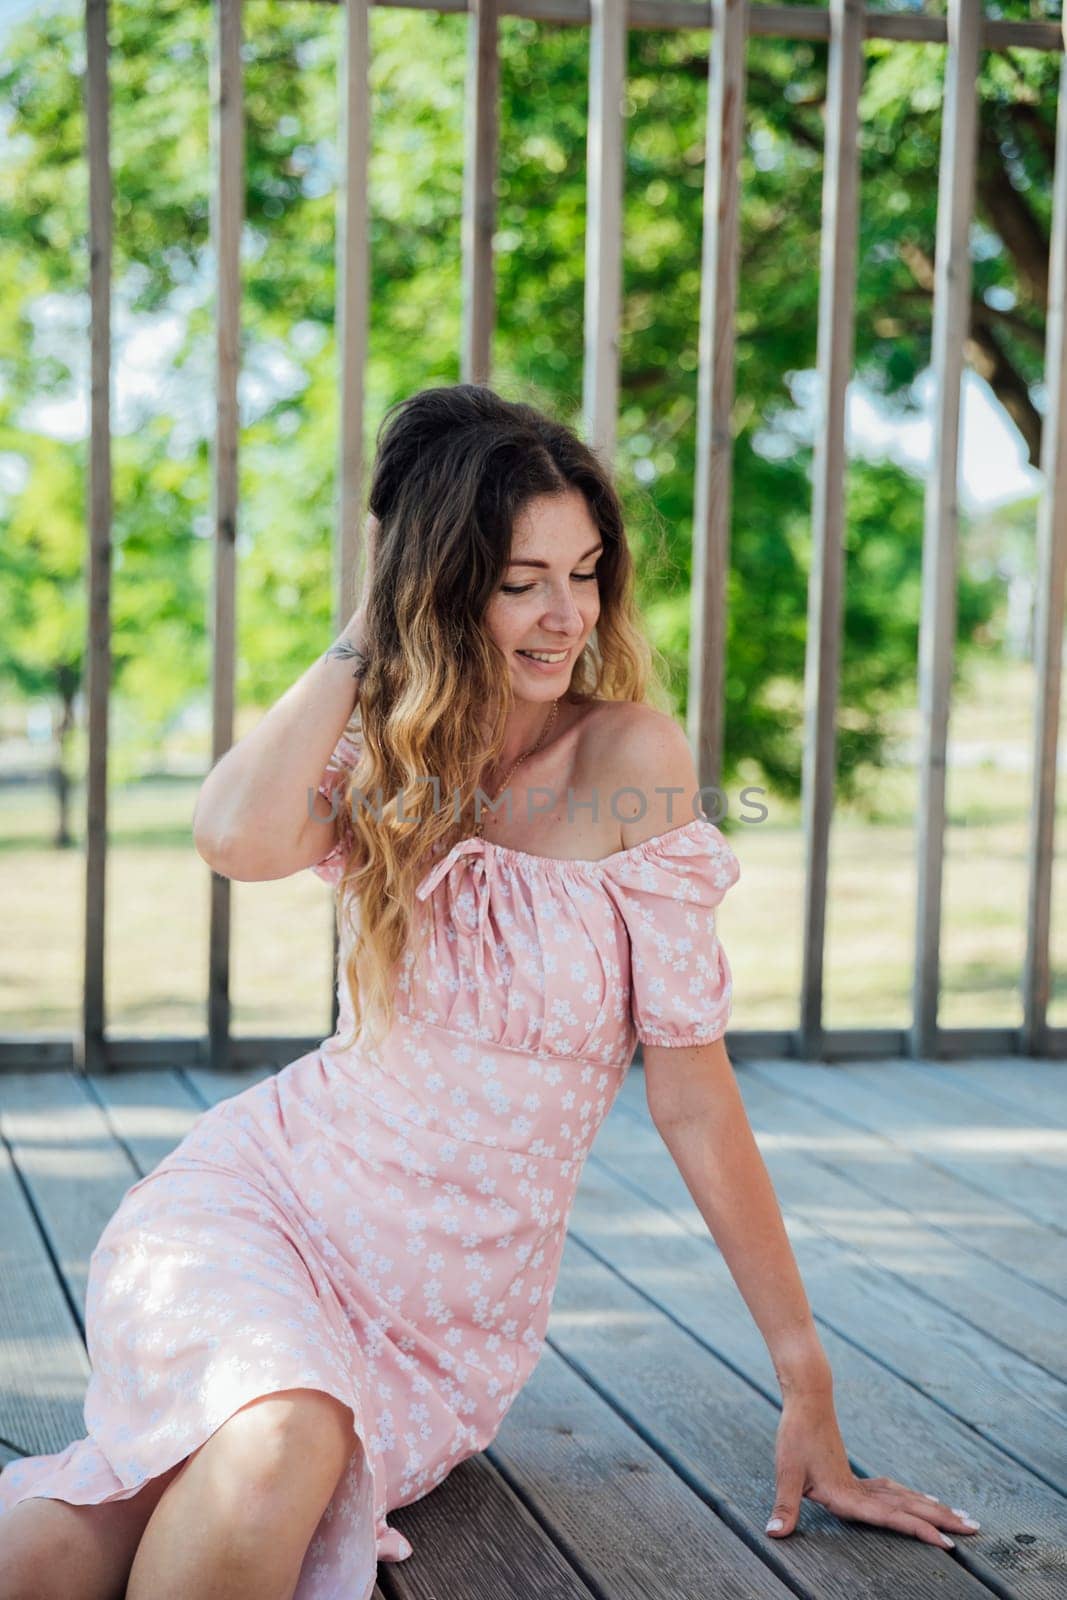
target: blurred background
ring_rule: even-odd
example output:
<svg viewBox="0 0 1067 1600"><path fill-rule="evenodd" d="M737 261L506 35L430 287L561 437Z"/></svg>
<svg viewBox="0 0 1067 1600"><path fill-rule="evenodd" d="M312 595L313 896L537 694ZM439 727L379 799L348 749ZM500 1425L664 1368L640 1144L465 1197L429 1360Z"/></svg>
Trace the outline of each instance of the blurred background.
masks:
<svg viewBox="0 0 1067 1600"><path fill-rule="evenodd" d="M202 1032L206 994L209 872L192 845L190 817L210 751L211 437L214 424L214 263L209 239L211 6L201 0L111 0L114 408L113 647L107 909L107 1015L111 1037ZM80 1027L84 890L86 463L89 322L83 6L68 0L0 3L0 1033L62 1032ZM914 934L918 641L924 477L931 452L929 361L944 46L866 41L855 362L849 393L846 589L826 958L825 1026L908 1026ZM1020 1024L1034 685L1032 658L1050 197L1059 56L1012 48L982 56L971 334L962 411L957 667L950 727L940 1023L949 1027ZM741 859L742 879L719 917L735 975L735 1028L794 1027L798 1014L803 876L799 805L827 46L819 42L748 40L728 637L724 827ZM237 734L245 732L330 641L337 416L334 263L339 8L294 0L245 0L246 222L243 235ZM650 634L670 662L677 713L685 718L708 32L629 33L618 471ZM372 9L371 319L366 398L367 461L384 408L405 393L460 378L460 235L467 16ZM588 30L502 17L494 385L577 424L581 411ZM274 883L233 885L233 1033L328 1033L332 896L310 872ZM1065 875L1053 885L1051 1025L1067 1023ZM987 16L1057 18L1058 6L987 3ZM745 786L761 786L766 820L743 821Z"/></svg>

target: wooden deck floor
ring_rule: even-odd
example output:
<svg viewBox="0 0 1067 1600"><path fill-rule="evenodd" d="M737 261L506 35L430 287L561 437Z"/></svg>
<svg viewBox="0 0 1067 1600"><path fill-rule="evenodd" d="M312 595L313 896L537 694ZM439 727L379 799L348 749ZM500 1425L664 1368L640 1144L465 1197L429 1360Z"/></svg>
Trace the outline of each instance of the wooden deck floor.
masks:
<svg viewBox="0 0 1067 1600"><path fill-rule="evenodd" d="M1064 1600L1067 1571L1067 1064L1010 1060L952 1065L737 1063L738 1080L779 1196L832 1368L841 1427L857 1472L895 1477L972 1513L983 1528L948 1552L891 1532L840 1521L805 1500L796 1534L777 1543L763 1533L773 1499L778 1390L767 1351L707 1230L646 1113L640 1069L633 1070L588 1159L574 1209L545 1352L490 1450L460 1466L439 1489L389 1518L416 1546L409 1561L379 1567L380 1594L392 1600L461 1600L467 1596L601 1600L815 1597ZM65 1073L0 1074L0 1440L4 1455L57 1451L85 1433L83 1311L89 1255L126 1188L173 1147L203 1108L260 1076L160 1070L85 1080Z"/></svg>

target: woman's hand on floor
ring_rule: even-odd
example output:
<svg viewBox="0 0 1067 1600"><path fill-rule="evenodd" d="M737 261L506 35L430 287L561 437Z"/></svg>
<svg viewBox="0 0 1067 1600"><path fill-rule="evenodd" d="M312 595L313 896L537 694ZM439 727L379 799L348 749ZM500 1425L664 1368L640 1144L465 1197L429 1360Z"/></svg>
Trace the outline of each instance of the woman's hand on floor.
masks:
<svg viewBox="0 0 1067 1600"><path fill-rule="evenodd" d="M954 1546L944 1529L957 1534L975 1533L979 1526L959 1510L945 1506L933 1496L886 1477L858 1478L851 1469L831 1399L821 1395L785 1397L776 1442L776 1499L766 1531L774 1537L785 1538L797 1527L801 1499L807 1497L840 1517L886 1527L944 1548Z"/></svg>

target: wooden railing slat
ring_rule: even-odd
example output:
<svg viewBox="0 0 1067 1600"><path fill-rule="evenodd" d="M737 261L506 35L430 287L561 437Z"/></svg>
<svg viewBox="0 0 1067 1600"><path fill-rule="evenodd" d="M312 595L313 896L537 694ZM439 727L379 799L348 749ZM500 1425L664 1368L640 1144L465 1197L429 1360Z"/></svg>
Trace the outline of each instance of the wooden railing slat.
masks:
<svg viewBox="0 0 1067 1600"><path fill-rule="evenodd" d="M369 241L370 75L368 0L347 0L339 76L340 179L338 184L336 230L336 309L339 403L338 473L333 554L334 634L340 634L357 604L357 570L363 561L363 505L365 380L369 335L370 264ZM330 906L331 944L329 983L332 1031L338 1026L339 1006L335 977L339 955L339 932L332 902Z"/></svg>
<svg viewBox="0 0 1067 1600"><path fill-rule="evenodd" d="M239 425L237 391L240 337L240 241L244 210L244 150L241 51L241 0L217 0L215 50L212 66L212 130L217 183L212 198L211 225L217 276L216 431L213 468L215 554L213 621L212 762L213 766L233 745L235 674L235 553L238 490L237 467ZM231 887L227 877L211 872L208 1021L212 1064L223 1070L229 1066Z"/></svg>
<svg viewBox="0 0 1067 1600"><path fill-rule="evenodd" d="M357 600L356 579L362 540L363 448L365 377L368 341L370 268L368 218L368 181L370 142L369 89L369 32L366 0L349 0L346 11L339 81L340 180L338 185L336 231L336 312L339 396L339 438L337 516L334 549L334 627L339 632L351 615Z"/></svg>
<svg viewBox="0 0 1067 1600"><path fill-rule="evenodd" d="M491 371L491 347L495 316L495 284L492 246L496 220L495 183L498 160L499 130L499 69L497 0L473 0L468 30L467 91L462 239L462 289L461 375L464 382L488 384Z"/></svg>
<svg viewBox="0 0 1067 1600"><path fill-rule="evenodd" d="M88 741L86 788L86 887L83 962L82 1033L76 1042L78 1065L83 1072L102 1070L105 1023L105 916L107 836L108 716L111 666L110 616L112 495L110 415L112 208L109 123L108 0L87 0L86 12L91 341L90 380L88 619L86 686Z"/></svg>
<svg viewBox="0 0 1067 1600"><path fill-rule="evenodd" d="M863 0L830 0L832 32L829 58L822 219L817 363L820 409L813 470L812 548L808 604L802 797L805 862L800 1030L802 1055L818 1056L821 1045L829 838L835 787L835 733L843 605L845 494L845 405L853 355L859 173L858 143L859 97L862 82Z"/></svg>
<svg viewBox="0 0 1067 1600"><path fill-rule="evenodd" d="M1023 1030L1028 1052L1041 1055L1048 1050L1047 1014L1050 995L1050 919L1063 644L1065 572L1067 568L1067 319L1064 302L1067 291L1067 55L1061 63L1053 186L1045 365L1046 412L1043 420L1041 464L1045 483L1039 509L1036 611L1034 627L1035 663L1034 753L1028 871L1027 937L1023 981ZM1067 42L1067 17L1062 25Z"/></svg>
<svg viewBox="0 0 1067 1600"><path fill-rule="evenodd" d="M938 200L932 340L932 367L935 380L934 441L925 499L919 663L920 751L916 911L913 983L912 1054L936 1054L945 812L947 733L956 624L957 539L958 523L957 486L964 345L969 329L971 280L969 236L975 188L978 46L981 0L950 0L948 58L946 64Z"/></svg>
<svg viewBox="0 0 1067 1600"><path fill-rule="evenodd" d="M592 0L589 47L589 92L587 158L587 198L584 309L583 413L585 437L611 468L616 446L619 379L619 346L622 288L622 225L624 146L623 100L626 66L626 28L624 0Z"/></svg>
<svg viewBox="0 0 1067 1600"><path fill-rule="evenodd" d="M739 168L744 122L746 8L742 0L712 0L715 26L711 34L703 212L694 531L693 536L687 722L701 788L719 785L722 763L725 715L726 580L729 562L733 440L731 422L734 391L735 339L734 327L739 259Z"/></svg>

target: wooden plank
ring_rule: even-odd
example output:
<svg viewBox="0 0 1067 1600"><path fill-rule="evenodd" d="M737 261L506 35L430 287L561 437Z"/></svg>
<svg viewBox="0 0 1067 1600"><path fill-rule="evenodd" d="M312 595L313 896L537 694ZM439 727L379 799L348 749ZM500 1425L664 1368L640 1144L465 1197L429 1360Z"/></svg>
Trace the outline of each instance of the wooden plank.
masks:
<svg viewBox="0 0 1067 1600"><path fill-rule="evenodd" d="M780 1418L772 1366L724 1265L671 1215L630 1191L591 1156L576 1199L549 1329L550 1345L613 1406L684 1482L722 1518L796 1594L871 1600L963 1595L986 1600L986 1589L958 1562L965 1540L953 1552L835 1516L809 1499L802 1503L796 1535L776 1542L764 1529L775 1497L776 1432ZM921 1489L966 1494L952 1501L980 1515L1019 1493L1020 1468L1002 1466L992 1488L982 1487L983 1454L998 1454L949 1417L935 1439L929 1437L930 1408L904 1384L830 1333L825 1343L841 1389L853 1460L866 1471L898 1475ZM1026 1505L1028 1521L1044 1515L1053 1492L1036 1483ZM923 1466L916 1477L915 1439L923 1438Z"/></svg>
<svg viewBox="0 0 1067 1600"><path fill-rule="evenodd" d="M147 1071L116 1074L93 1080L92 1087L107 1116L110 1127L129 1153L140 1175L147 1175L178 1145L203 1113L204 1107L181 1074Z"/></svg>
<svg viewBox="0 0 1067 1600"><path fill-rule="evenodd" d="M212 195L211 229L217 276L216 423L213 468L214 518L214 564L212 690L212 765L216 764L233 745L235 676L235 549L237 520L239 419L237 389L240 355L240 242L244 212L244 142L241 51L241 0L217 0L212 79L212 135L216 182ZM210 904L208 1026L212 1063L222 1069L229 1065L231 892L230 880L212 870Z"/></svg>
<svg viewBox="0 0 1067 1600"><path fill-rule="evenodd" d="M40 1034L10 1032L0 1036L0 1073L11 1072L69 1070L76 1065L75 1035L51 1036Z"/></svg>
<svg viewBox="0 0 1067 1600"><path fill-rule="evenodd" d="M59 1284L39 1227L20 1184L7 1145L0 1139L0 1436L9 1447L27 1454L59 1452L84 1432L82 1405L90 1368L74 1313Z"/></svg>
<svg viewBox="0 0 1067 1600"><path fill-rule="evenodd" d="M387 1587L397 1600L441 1600L441 1596L462 1596L464 1600L527 1600L533 1595L550 1600L593 1600L593 1593L560 1554L554 1543L483 1455L476 1455L459 1464L440 1485L422 1499L389 1512L389 1521L411 1541L417 1553L402 1563L387 1565Z"/></svg>
<svg viewBox="0 0 1067 1600"><path fill-rule="evenodd" d="M800 1027L800 1050L806 1056L819 1056L822 1043L824 960L829 839L835 788L836 720L844 582L845 406L854 348L855 271L858 223L858 102L862 80L863 0L830 0L831 35L825 124L826 142L823 179L817 365L820 410L813 464L812 552L808 597L802 799L805 864Z"/></svg>
<svg viewBox="0 0 1067 1600"><path fill-rule="evenodd" d="M745 1067L737 1075L750 1120L761 1136L761 1147L773 1152L779 1198L808 1222L873 1258L879 1265L908 1279L925 1294L995 1336L1000 1342L1067 1381L1067 1357L1063 1337L1067 1275L1067 1239L989 1206L976 1210L973 1193L903 1151L889 1152L878 1138L848 1132L828 1114L799 1094L786 1095L755 1068ZM1022 1232L1033 1235L1030 1247L1038 1251L1051 1240L1061 1276L1044 1288L1021 1275L1012 1258Z"/></svg>
<svg viewBox="0 0 1067 1600"><path fill-rule="evenodd" d="M848 1175L872 1194L894 1201L905 1192L930 1223L961 1244L983 1250L1007 1271L1064 1299L1067 1280L1067 1241L1062 1232L1020 1214L1014 1207L990 1196L977 1196L971 1183L909 1148L905 1139L895 1142L884 1129L886 1109L883 1098L856 1081L852 1072L835 1067L833 1079L819 1081L804 1075L783 1076L775 1062L746 1063L746 1082L755 1076L768 1080L790 1105L815 1107L839 1128L837 1137L822 1136L814 1153L825 1164Z"/></svg>
<svg viewBox="0 0 1067 1600"><path fill-rule="evenodd" d="M637 1160L633 1134L626 1139L625 1166L608 1155L606 1135L627 1119L614 1110L599 1134L576 1199L568 1245L590 1250L604 1279L601 1317L575 1316L553 1342L580 1372L595 1372L598 1386L645 1433L682 1458L685 1471L715 1472L720 1494L731 1493L730 1473L745 1474L730 1496L736 1505L755 1500L761 1513L774 1497L773 1443L744 1410L734 1408L731 1380L777 1403L778 1387L769 1353L678 1171L649 1119L644 1126ZM802 1540L776 1545L782 1575L814 1594L883 1592L888 1596L931 1592L940 1577L985 1583L999 1593L1054 1597L1061 1591L1067 1566L1061 1541L1067 1526L1063 1497L976 1433L970 1422L952 1416L836 1330L820 1322L820 1336L834 1375L835 1407L855 1471L889 1475L975 1515L983 1532L957 1540L949 1562L931 1564L944 1553L888 1535L893 1547L871 1528L832 1525L806 1500L801 1507ZM572 1305L567 1286L554 1300L554 1314ZM713 1468L708 1466L707 1439L716 1440ZM670 1316L670 1331L664 1331L656 1313ZM902 1567L919 1550L919 1566ZM628 1317L621 1296L633 1297Z"/></svg>
<svg viewBox="0 0 1067 1600"><path fill-rule="evenodd" d="M462 224L462 293L461 374L463 383L489 384L491 372L491 347L495 316L495 293L493 247L496 215L495 184L497 174L499 130L498 0L472 0L468 26L464 181Z"/></svg>
<svg viewBox="0 0 1067 1600"><path fill-rule="evenodd" d="M1047 401L1042 425L1041 466L1044 482L1039 509L1036 601L1034 751L1028 869L1027 937L1023 976L1024 1040L1027 1053L1045 1053L1050 987L1050 916L1063 647L1065 575L1067 571L1067 316L1063 307L1067 290L1067 57L1061 62L1050 234L1049 287L1046 318L1045 386ZM1062 23L1067 40L1067 16Z"/></svg>
<svg viewBox="0 0 1067 1600"><path fill-rule="evenodd" d="M610 470L616 450L622 279L622 225L624 154L623 98L625 90L627 32L625 0L591 0L589 54L589 92L587 134L587 197L584 302L583 416L585 438Z"/></svg>
<svg viewBox="0 0 1067 1600"><path fill-rule="evenodd" d="M939 985L947 734L956 625L957 540L958 524L957 483L964 342L969 332L971 291L970 230L974 199L977 119L977 80L981 0L949 0L948 24L949 44L946 65L938 196L932 336L932 367L936 388L933 455L926 485L919 655L920 748L920 785L911 1053L916 1056L936 1056Z"/></svg>
<svg viewBox="0 0 1067 1600"><path fill-rule="evenodd" d="M1067 1073L1060 1062L1022 1058L1008 1058L999 1060L958 1063L916 1061L909 1064L913 1072L921 1074L932 1086L947 1083L977 1095L988 1102L1036 1118L1041 1126L1067 1127Z"/></svg>
<svg viewBox="0 0 1067 1600"><path fill-rule="evenodd" d="M976 1054L1003 1055L1020 1053L1022 1048L1021 1028L1006 1026L973 1030L940 1027L938 1031L938 1060L953 1059L964 1059Z"/></svg>
<svg viewBox="0 0 1067 1600"><path fill-rule="evenodd" d="M84 1334L84 1310L90 1258L104 1229L127 1190L140 1176L132 1159L117 1138L93 1091L92 1083L109 1081L113 1073L87 1080L69 1073L7 1075L0 1085L0 1128L76 1317L80 1333Z"/></svg>
<svg viewBox="0 0 1067 1600"><path fill-rule="evenodd" d="M102 1070L156 1070L166 1072L179 1067L207 1066L209 1059L209 1041L207 1036L183 1037L153 1035L145 1038L112 1038L105 1040ZM41 1040L16 1036L0 1037L0 1073L15 1072L70 1070L75 1066L73 1036ZM265 1036L242 1035L230 1040L231 1066L283 1066L322 1044L322 1035L313 1035Z"/></svg>
<svg viewBox="0 0 1067 1600"><path fill-rule="evenodd" d="M282 1066L318 1048L323 1041L321 1035L311 1036L256 1037L244 1036L231 1040L230 1063L232 1069L253 1069L263 1071Z"/></svg>
<svg viewBox="0 0 1067 1600"><path fill-rule="evenodd" d="M743 140L746 16L745 0L712 0L714 27L710 43L700 307L695 503L692 563L687 729L701 787L719 785L724 740L726 588L729 559L733 440L731 422L734 388L735 315L739 253L739 164Z"/></svg>
<svg viewBox="0 0 1067 1600"><path fill-rule="evenodd" d="M135 1070L146 1068L168 1071L184 1064L208 1060L210 1042L206 1035L189 1038L156 1035L148 1038L135 1038L109 1039L105 1050L108 1070Z"/></svg>
<svg viewBox="0 0 1067 1600"><path fill-rule="evenodd" d="M548 1344L530 1381L517 1397L487 1455L560 1544L567 1559L581 1570L596 1594L630 1600L661 1596L677 1600L708 1600L708 1574L713 1572L716 1599L779 1600L792 1593L731 1526L731 1509L708 1505L595 1389L596 1375L586 1384ZM602 1307L593 1299L585 1308L585 1315L596 1318Z"/></svg>
<svg viewBox="0 0 1067 1600"><path fill-rule="evenodd" d="M907 1091L907 1062L895 1065L891 1083L881 1067L875 1074L868 1065L845 1069L805 1063L802 1078L785 1076L790 1069L782 1063L762 1062L758 1069L785 1091L812 1094L833 1116L876 1130L894 1145L902 1145L919 1158L959 1177L978 1197L992 1197L1033 1221L1064 1232L1063 1133L1054 1129L1040 1133L1045 1160L1040 1163L1025 1154L1038 1134L1030 1121L979 1104L974 1098L945 1084L940 1090Z"/></svg>
<svg viewBox="0 0 1067 1600"><path fill-rule="evenodd" d="M84 915L82 1029L74 1044L76 1061L83 1071L101 1068L105 1026L105 970L108 730L108 715L111 668L110 621L112 492L110 422L112 205L110 164L107 0L86 0L87 112L89 187L90 367L90 419L88 503L89 518L88 587L89 625L86 646L86 692L88 735L86 786L86 894Z"/></svg>
<svg viewBox="0 0 1067 1600"><path fill-rule="evenodd" d="M764 4L762 0L752 0L748 31L755 36L826 41L831 33L826 9L802 6ZM1026 48L1057 52L1064 48L1059 25L1054 22L982 19L979 37L981 48L999 50ZM687 0L629 0L628 26L645 29L698 29L708 26L708 6ZM942 44L947 41L947 25L944 17L871 11L865 19L865 37ZM590 21L589 0L501 0L500 14L564 25L584 26ZM444 14L467 11L467 0L371 0L406 10L430 10ZM336 4L339 0L320 0L320 4Z"/></svg>
<svg viewBox="0 0 1067 1600"><path fill-rule="evenodd" d="M992 1107L984 1097L970 1094L965 1069L943 1072L940 1063L922 1063L903 1061L893 1065L888 1075L884 1072L875 1073L867 1062L846 1069L855 1080L892 1093L894 1100L903 1101L919 1113L935 1112L938 1123L944 1114L974 1126L1032 1136L1032 1145L1025 1153L1025 1159L1033 1162L1047 1160L1061 1166L1067 1156L1067 1136L1052 1124L1061 1121L1067 1094L1067 1075L1060 1064L1047 1063L1049 1078L1060 1083L1051 1119L1015 1103ZM1062 1212L1067 1212L1067 1190L1063 1190Z"/></svg>
<svg viewBox="0 0 1067 1600"><path fill-rule="evenodd" d="M264 1067L258 1067L224 1073L202 1069L190 1070L182 1075L192 1095L205 1107L217 1104L220 1100L232 1097L272 1074L271 1069Z"/></svg>

